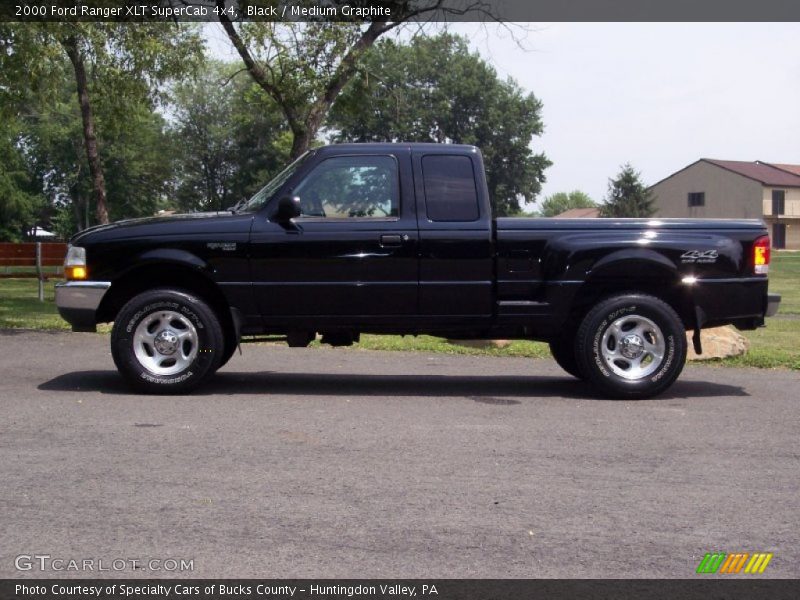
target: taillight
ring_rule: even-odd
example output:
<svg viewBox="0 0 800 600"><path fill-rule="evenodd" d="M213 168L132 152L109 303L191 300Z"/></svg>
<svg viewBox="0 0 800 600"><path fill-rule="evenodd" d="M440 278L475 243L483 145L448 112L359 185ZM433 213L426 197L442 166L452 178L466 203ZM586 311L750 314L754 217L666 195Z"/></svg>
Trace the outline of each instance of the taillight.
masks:
<svg viewBox="0 0 800 600"><path fill-rule="evenodd" d="M752 247L752 256L753 272L756 274L768 274L769 270L770 256L770 240L769 236L762 236L755 241Z"/></svg>

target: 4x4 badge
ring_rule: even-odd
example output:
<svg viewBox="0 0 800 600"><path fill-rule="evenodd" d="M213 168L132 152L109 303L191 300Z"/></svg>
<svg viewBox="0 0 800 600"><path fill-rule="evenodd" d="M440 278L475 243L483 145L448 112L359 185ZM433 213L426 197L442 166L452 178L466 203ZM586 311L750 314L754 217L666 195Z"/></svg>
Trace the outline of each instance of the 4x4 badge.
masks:
<svg viewBox="0 0 800 600"><path fill-rule="evenodd" d="M681 257L683 263L715 263L718 257L718 250L692 250L684 252Z"/></svg>

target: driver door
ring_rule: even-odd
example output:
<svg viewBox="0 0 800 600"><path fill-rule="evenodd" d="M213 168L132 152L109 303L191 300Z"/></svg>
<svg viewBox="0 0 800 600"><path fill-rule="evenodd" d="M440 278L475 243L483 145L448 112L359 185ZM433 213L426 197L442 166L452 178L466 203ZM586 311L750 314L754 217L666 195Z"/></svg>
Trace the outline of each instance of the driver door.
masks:
<svg viewBox="0 0 800 600"><path fill-rule="evenodd" d="M280 225L258 215L251 234L251 265L256 296L263 320L285 323L295 317L301 318L309 325L308 318L341 317L335 324L353 323L381 316L417 314L418 267L417 248L418 235L413 210L413 186L401 180L401 161L406 161L410 172L410 155L399 152L383 154L320 154L312 167L283 193L300 197L302 214L290 223Z"/></svg>

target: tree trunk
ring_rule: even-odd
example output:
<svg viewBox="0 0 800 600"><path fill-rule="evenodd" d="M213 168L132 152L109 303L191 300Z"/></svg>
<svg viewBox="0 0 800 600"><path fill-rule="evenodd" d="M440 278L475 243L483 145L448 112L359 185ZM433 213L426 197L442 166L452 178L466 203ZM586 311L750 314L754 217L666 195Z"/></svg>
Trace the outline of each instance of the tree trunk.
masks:
<svg viewBox="0 0 800 600"><path fill-rule="evenodd" d="M72 199L72 207L76 225L79 232L85 229L89 226L84 224L85 202L80 192L78 183L72 186L70 191Z"/></svg>
<svg viewBox="0 0 800 600"><path fill-rule="evenodd" d="M293 135L292 148L291 148L289 160L293 161L296 159L309 149L314 136L309 134L308 130L304 128L299 128L294 130L293 131Z"/></svg>
<svg viewBox="0 0 800 600"><path fill-rule="evenodd" d="M60 40L74 68L78 100L82 117L84 144L90 171L92 177L96 206L96 219L101 224L109 223L106 196L105 180L102 165L99 156L94 117L89 95L86 71L84 61L79 48L78 41L74 35Z"/></svg>

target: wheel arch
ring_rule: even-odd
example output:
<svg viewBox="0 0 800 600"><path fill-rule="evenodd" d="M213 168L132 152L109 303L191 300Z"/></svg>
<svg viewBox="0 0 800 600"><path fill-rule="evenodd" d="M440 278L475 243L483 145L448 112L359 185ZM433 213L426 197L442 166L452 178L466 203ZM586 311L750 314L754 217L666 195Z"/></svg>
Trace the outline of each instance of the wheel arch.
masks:
<svg viewBox="0 0 800 600"><path fill-rule="evenodd" d="M683 284L676 266L668 259L655 251L647 249L624 249L610 254L597 261L588 273L584 282L577 291L572 302L573 314L584 315L593 306L607 297L626 294L646 294L660 299L670 305L676 312L687 329L695 328L697 323L695 305L690 288Z"/></svg>
<svg viewBox="0 0 800 600"><path fill-rule="evenodd" d="M204 300L218 316L226 338L238 343L240 326L237 318L236 309L231 307L220 288L204 271L205 264L195 256L193 261L156 260L152 258L130 269L113 281L97 310L97 322L113 322L121 309L131 298L140 293L160 287L185 290L193 293Z"/></svg>

